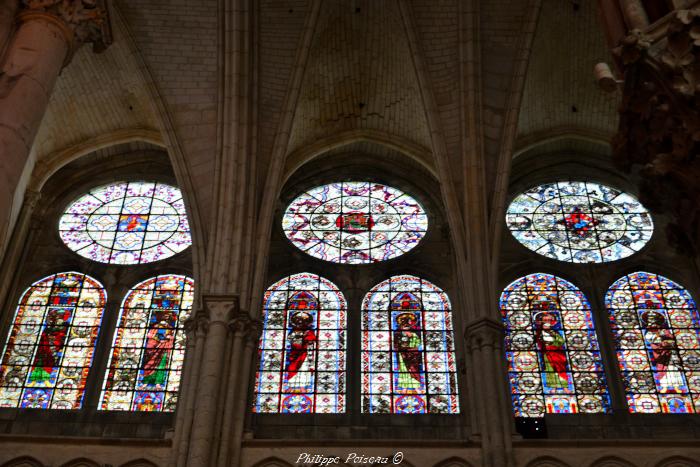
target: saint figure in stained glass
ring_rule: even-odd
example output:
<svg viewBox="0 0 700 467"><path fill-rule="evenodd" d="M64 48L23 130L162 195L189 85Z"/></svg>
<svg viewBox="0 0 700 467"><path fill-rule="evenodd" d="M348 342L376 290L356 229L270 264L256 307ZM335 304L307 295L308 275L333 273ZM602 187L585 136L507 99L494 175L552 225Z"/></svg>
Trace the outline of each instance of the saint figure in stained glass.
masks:
<svg viewBox="0 0 700 467"><path fill-rule="evenodd" d="M285 385L288 390L304 390L308 391L313 389L313 381L312 358L308 358L309 354L313 355L317 341L317 337L313 329L315 320L311 312L301 311L296 311L291 314L289 319L290 325L290 330L288 331L286 371L285 378Z"/></svg>
<svg viewBox="0 0 700 467"><path fill-rule="evenodd" d="M167 412L175 410L185 348L184 323L191 311L194 292L194 281L186 276L172 275L161 275L138 284L125 297L121 309L101 397L100 410L146 411L158 411Z"/></svg>
<svg viewBox="0 0 700 467"><path fill-rule="evenodd" d="M450 305L447 295L436 286L415 276L404 275L393 277L375 286L364 298L362 309L362 410L366 413L395 413L410 414L433 413L458 413L457 384Z"/></svg>
<svg viewBox="0 0 700 467"><path fill-rule="evenodd" d="M506 351L514 412L517 417L540 417L547 413L601 413L609 411L610 403L593 321L589 303L583 294L570 282L548 274L536 273L518 279L505 288L501 296L500 305L506 329Z"/></svg>
<svg viewBox="0 0 700 467"><path fill-rule="evenodd" d="M75 272L68 272L53 275L36 282L25 292L20 300L5 348L0 373L0 407L68 409L81 408L87 375L92 362L92 358L106 300L106 294L101 284L91 277Z"/></svg>
<svg viewBox="0 0 700 467"><path fill-rule="evenodd" d="M254 411L261 413L342 413L345 409L345 347L346 301L342 294L333 283L315 274L303 273L290 276L275 283L266 291L263 304L264 326L260 342L260 360L256 377L256 397Z"/></svg>

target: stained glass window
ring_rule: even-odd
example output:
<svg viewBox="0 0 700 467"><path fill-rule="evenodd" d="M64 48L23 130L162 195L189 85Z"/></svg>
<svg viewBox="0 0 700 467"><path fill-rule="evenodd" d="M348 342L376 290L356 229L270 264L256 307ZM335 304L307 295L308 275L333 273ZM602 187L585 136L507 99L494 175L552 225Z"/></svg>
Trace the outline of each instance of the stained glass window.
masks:
<svg viewBox="0 0 700 467"><path fill-rule="evenodd" d="M170 257L186 249L191 243L191 236L182 195L179 189L162 183L152 182L119 182L94 189L72 203L60 219L59 228L61 238L69 248L85 258L104 263L117 264L136 264L149 263Z"/></svg>
<svg viewBox="0 0 700 467"><path fill-rule="evenodd" d="M121 307L100 401L100 410L147 411L171 412L175 410L185 350L185 336L183 324L191 312L194 290L194 281L188 277L177 275L160 275L140 283L128 292Z"/></svg>
<svg viewBox="0 0 700 467"><path fill-rule="evenodd" d="M514 412L517 417L540 417L547 413L601 413L610 411L610 402L590 305L581 291L570 282L549 274L535 273L518 279L505 288L501 296L500 305L506 331L505 345Z"/></svg>
<svg viewBox="0 0 700 467"><path fill-rule="evenodd" d="M98 281L86 275L75 272L66 272L49 276L36 282L24 292L19 302L4 350L2 364L0 368L0 407L10 407L52 409L79 409L82 403L86 380L89 371L106 301L106 291Z"/></svg>
<svg viewBox="0 0 700 467"><path fill-rule="evenodd" d="M653 224L650 214L635 198L628 194L604 185L588 182L557 182L537 186L519 195L509 206L506 217L508 227L519 242L531 250L548 257L563 261L578 263L596 263L613 261L630 256L641 249L652 238Z"/></svg>
<svg viewBox="0 0 700 467"><path fill-rule="evenodd" d="M607 292L605 300L611 322L619 363L626 389L629 411L633 413L700 413L700 319L695 301L682 286L662 276L646 272L637 272L623 277L614 283Z"/></svg>
<svg viewBox="0 0 700 467"><path fill-rule="evenodd" d="M365 264L383 261L402 255L416 246L425 235L428 227L428 217L421 205L414 199L400 190L376 183L364 182L341 182L318 187L304 193L295 199L287 209L283 218L283 229L288 239L297 247L314 257L337 263Z"/></svg>
<svg viewBox="0 0 700 467"><path fill-rule="evenodd" d="M343 413L345 409L345 388L346 301L343 295L333 283L315 274L303 273L287 277L275 283L265 293L263 303L264 327L259 346L260 359L256 379L256 398L254 410L261 413Z"/></svg>
<svg viewBox="0 0 700 467"><path fill-rule="evenodd" d="M455 414L459 412L458 395L453 329L450 302L447 295L434 284L414 276L403 275L392 277L374 287L365 297L362 304L362 412L369 413L422 414L427 413Z"/></svg>

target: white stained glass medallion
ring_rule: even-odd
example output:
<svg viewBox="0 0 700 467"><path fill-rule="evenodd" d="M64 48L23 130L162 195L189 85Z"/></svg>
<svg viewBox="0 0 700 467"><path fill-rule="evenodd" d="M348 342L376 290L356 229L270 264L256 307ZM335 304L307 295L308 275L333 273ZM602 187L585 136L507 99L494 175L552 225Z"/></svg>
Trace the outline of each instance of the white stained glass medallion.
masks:
<svg viewBox="0 0 700 467"><path fill-rule="evenodd" d="M69 248L85 258L104 263L115 264L144 264L168 258L188 248L191 244L190 229L180 189L163 183L137 181L133 182L120 182L95 188L69 205L59 222L59 229L62 240Z"/></svg>
<svg viewBox="0 0 700 467"><path fill-rule="evenodd" d="M651 216L641 203L631 195L605 185L589 182L571 182L563 181L536 186L526 191L515 198L507 210L506 219L507 225L514 237L527 248L547 257L574 263L598 263L615 261L629 256L640 250L650 239L653 233L653 222Z"/></svg>
<svg viewBox="0 0 700 467"><path fill-rule="evenodd" d="M298 196L287 208L282 221L283 230L288 239L298 248L312 256L327 261L344 264L368 264L396 258L414 248L425 236L428 226L428 216L422 206L413 198L400 190L373 182L340 182L317 187Z"/></svg>

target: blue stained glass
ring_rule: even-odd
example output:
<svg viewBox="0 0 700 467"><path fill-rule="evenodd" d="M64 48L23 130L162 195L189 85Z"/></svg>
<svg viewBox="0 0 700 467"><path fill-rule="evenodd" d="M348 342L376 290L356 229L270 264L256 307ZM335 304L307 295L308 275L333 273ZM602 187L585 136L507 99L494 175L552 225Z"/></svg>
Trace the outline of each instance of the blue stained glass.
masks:
<svg viewBox="0 0 700 467"><path fill-rule="evenodd" d="M637 272L622 277L609 288L605 300L613 332L618 360L626 389L628 406L631 413L700 413L700 319L695 301L682 286L662 276L646 272Z"/></svg>
<svg viewBox="0 0 700 467"><path fill-rule="evenodd" d="M260 413L341 413L345 411L345 341L347 305L344 296L333 283L315 274L303 273L287 277L275 283L266 291L263 302L264 326L259 347L260 358L256 378L256 395L254 411Z"/></svg>
<svg viewBox="0 0 700 467"><path fill-rule="evenodd" d="M364 298L362 308L362 410L366 413L389 413L410 414L433 413L459 413L459 408L453 331L450 303L446 294L433 284L414 276L404 275L393 277L375 286Z"/></svg>
<svg viewBox="0 0 700 467"><path fill-rule="evenodd" d="M505 342L512 398L515 415L519 417L540 417L547 413L597 413L610 411L610 402L590 306L584 295L570 282L549 274L535 273L518 279L505 288L501 296L500 305L506 331Z"/></svg>

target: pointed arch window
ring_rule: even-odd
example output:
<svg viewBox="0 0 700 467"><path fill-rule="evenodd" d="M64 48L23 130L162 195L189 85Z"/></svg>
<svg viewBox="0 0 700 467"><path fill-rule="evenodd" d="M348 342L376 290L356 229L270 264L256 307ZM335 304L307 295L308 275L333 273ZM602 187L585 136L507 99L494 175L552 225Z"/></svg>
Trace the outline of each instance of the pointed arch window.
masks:
<svg viewBox="0 0 700 467"><path fill-rule="evenodd" d="M614 336L618 360L626 390L628 406L631 413L700 413L700 320L696 303L686 289L677 283L663 276L646 272L637 272L625 276L615 282L608 290L605 299Z"/></svg>
<svg viewBox="0 0 700 467"><path fill-rule="evenodd" d="M376 286L365 296L362 306L362 412L367 413L398 413L403 414L442 413L453 414L459 412L458 393L451 308L447 294L433 284L415 276L403 275L392 277Z"/></svg>
<svg viewBox="0 0 700 467"><path fill-rule="evenodd" d="M309 272L289 276L273 284L265 293L263 301L264 325L259 347L260 358L256 379L256 397L254 411L262 413L341 413L345 412L346 324L347 305L345 298L336 285L324 278Z"/></svg>
<svg viewBox="0 0 700 467"><path fill-rule="evenodd" d="M194 281L189 277L178 275L159 275L138 284L128 292L121 307L99 406L101 410L145 411L170 412L175 410L185 349L184 321L190 316L194 293Z"/></svg>
<svg viewBox="0 0 700 467"><path fill-rule="evenodd" d="M0 407L10 407L52 409L81 409L87 376L90 367L107 297L105 290L101 283L89 276L75 272L63 272L46 277L32 284L23 294L16 309L11 330L5 345L0 373Z"/></svg>
<svg viewBox="0 0 700 467"><path fill-rule="evenodd" d="M504 289L500 299L500 306L506 330L505 342L512 398L515 415L519 417L540 417L547 413L601 413L610 411L610 402L590 305L583 293L570 282L550 274L536 273L519 278Z"/></svg>

